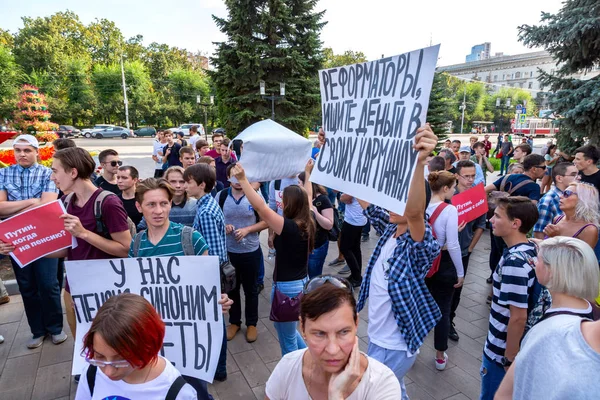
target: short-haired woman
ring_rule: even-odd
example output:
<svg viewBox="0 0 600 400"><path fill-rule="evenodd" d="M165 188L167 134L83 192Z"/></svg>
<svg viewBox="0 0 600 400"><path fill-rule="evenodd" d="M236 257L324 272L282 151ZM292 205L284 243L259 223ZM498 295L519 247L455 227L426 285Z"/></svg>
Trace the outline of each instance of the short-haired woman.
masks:
<svg viewBox="0 0 600 400"><path fill-rule="evenodd" d="M399 382L391 370L383 364L359 351L358 345L357 328L359 321L351 284L344 279L330 276L319 276L310 280L305 287L300 310L301 332L309 348L286 354L278 364L267 382L265 392L268 400L299 399L338 399L359 400L376 399L380 400L401 398L401 391Z"/></svg>
<svg viewBox="0 0 600 400"><path fill-rule="evenodd" d="M76 394L75 400L88 400L115 398L144 399L161 399L166 397L171 388L181 385L175 394L177 400L197 399L196 391L184 381L180 374L171 363L159 354L163 344L165 325L156 311L148 301L139 295L124 293L109 298L98 311L87 334L84 338L84 353L89 366L82 375Z"/></svg>

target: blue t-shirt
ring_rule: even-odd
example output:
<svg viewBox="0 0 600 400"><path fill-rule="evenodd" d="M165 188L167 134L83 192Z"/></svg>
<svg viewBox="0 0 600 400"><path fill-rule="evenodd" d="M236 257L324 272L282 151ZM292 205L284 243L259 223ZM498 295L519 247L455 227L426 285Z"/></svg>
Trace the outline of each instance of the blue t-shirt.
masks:
<svg viewBox="0 0 600 400"><path fill-rule="evenodd" d="M531 183L526 184L519 188L510 195L513 196L523 196L527 197L532 200L537 201L541 198L540 189L539 185L534 182L529 182ZM508 192L514 187L520 183L526 180L533 180L528 176L524 174L510 174L505 183L503 191ZM494 184L497 190L501 190L500 188L504 177L495 181Z"/></svg>
<svg viewBox="0 0 600 400"><path fill-rule="evenodd" d="M137 257L168 256L185 256L181 240L181 232L184 226L173 222L170 222L169 228L161 240L155 245L148 240L147 231L143 231ZM208 246L202 236L198 231L194 231L192 235L192 240L196 256L197 255L201 255L208 250ZM132 240L128 256L131 258L134 257L133 248L134 240Z"/></svg>

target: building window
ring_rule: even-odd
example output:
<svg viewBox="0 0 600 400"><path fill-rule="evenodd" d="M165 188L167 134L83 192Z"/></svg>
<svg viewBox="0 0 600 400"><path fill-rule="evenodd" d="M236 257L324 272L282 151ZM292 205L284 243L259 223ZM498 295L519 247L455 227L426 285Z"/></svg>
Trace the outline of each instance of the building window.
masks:
<svg viewBox="0 0 600 400"><path fill-rule="evenodd" d="M528 89L532 89L533 88L533 84L534 83L530 82L528 84Z"/></svg>
<svg viewBox="0 0 600 400"><path fill-rule="evenodd" d="M521 73L520 72L516 72L515 74L515 78L520 78L521 77Z"/></svg>
<svg viewBox="0 0 600 400"><path fill-rule="evenodd" d="M533 79L534 75L534 71L531 71L530 73L530 77L532 77Z"/></svg>
<svg viewBox="0 0 600 400"><path fill-rule="evenodd" d="M520 88L523 88L524 84L523 86L523 82L520 82L519 85Z"/></svg>
<svg viewBox="0 0 600 400"><path fill-rule="evenodd" d="M494 79L493 79L495 83L498 79L498 75L494 75Z"/></svg>

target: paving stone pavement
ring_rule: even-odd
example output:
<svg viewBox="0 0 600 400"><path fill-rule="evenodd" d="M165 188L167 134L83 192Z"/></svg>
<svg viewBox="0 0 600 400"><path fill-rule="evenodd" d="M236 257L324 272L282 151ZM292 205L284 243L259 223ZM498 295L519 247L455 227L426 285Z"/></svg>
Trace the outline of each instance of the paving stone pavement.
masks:
<svg viewBox="0 0 600 400"><path fill-rule="evenodd" d="M445 371L437 371L434 366L433 331L427 338L413 367L405 380L411 400L447 400L478 399L480 390L480 368L483 344L487 333L489 309L485 301L491 286L484 282L489 275L488 258L490 248L489 231L486 230L471 257L460 304L455 321L460 337L459 343L449 341L449 362ZM77 386L70 375L74 339L70 337L63 345L55 346L47 339L39 349L29 350L24 346L30 334L20 295L11 296L10 303L0 306L0 332L6 339L0 346L0 400L34 400L74 399ZM250 344L245 341L245 326L228 345L227 364L228 380L209 385L209 390L216 400L253 399L263 400L265 396L265 384L281 356L277 336L269 317L273 263L265 257L265 290L260 294L259 305L258 341ZM366 352L368 344L367 328L368 316L366 307L361 313L358 333L361 351ZM372 230L370 240L362 244L363 270L376 244L377 237ZM331 242L324 273L336 273L341 267L327 268L327 263L338 255L335 243ZM267 255L266 236L262 233L263 253ZM65 319L65 331L69 330Z"/></svg>

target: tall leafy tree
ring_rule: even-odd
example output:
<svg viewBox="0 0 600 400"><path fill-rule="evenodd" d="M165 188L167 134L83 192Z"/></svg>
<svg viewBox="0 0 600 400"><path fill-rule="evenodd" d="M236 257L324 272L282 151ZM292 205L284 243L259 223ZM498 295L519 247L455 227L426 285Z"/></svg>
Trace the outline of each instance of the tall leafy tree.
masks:
<svg viewBox="0 0 600 400"><path fill-rule="evenodd" d="M447 123L449 119L448 111L447 92L447 80L444 74L440 73L435 73L432 86L427 115L427 121L438 138L438 146L446 140L447 136L448 127Z"/></svg>
<svg viewBox="0 0 600 400"><path fill-rule="evenodd" d="M348 50L341 54L335 54L331 48L323 48L324 63L323 68L331 68L360 63L368 61L367 58L363 52L359 51Z"/></svg>
<svg viewBox="0 0 600 400"><path fill-rule="evenodd" d="M23 79L23 74L19 65L16 63L12 54L6 46L0 44L0 119L8 118L11 115L16 103L16 96L19 86L19 82Z"/></svg>
<svg viewBox="0 0 600 400"><path fill-rule="evenodd" d="M529 47L544 47L560 65L554 75L538 69L539 79L546 88L550 89L549 103L555 114L560 115L560 132L558 136L561 149L567 151L571 150L586 138L593 144L600 145L600 75L589 79L573 79L572 74L589 71L600 63L600 9L596 0L566 0L557 14L541 13L541 25L523 25L519 27L519 39Z"/></svg>

